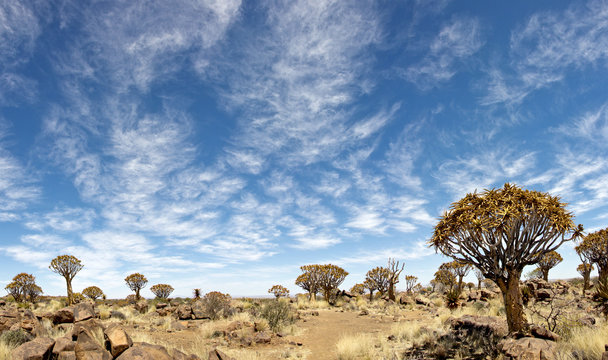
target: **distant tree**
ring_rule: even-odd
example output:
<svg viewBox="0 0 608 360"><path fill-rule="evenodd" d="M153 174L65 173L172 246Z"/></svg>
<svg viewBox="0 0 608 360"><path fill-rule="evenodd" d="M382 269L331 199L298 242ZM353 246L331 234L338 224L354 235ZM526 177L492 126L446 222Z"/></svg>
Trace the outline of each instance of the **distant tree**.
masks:
<svg viewBox="0 0 608 360"><path fill-rule="evenodd" d="M5 288L7 291L13 298L17 302L24 302L26 301L35 302L40 294L42 294L42 289L37 285L35 281L35 277L31 274L24 273L20 273L13 278L11 283L8 284Z"/></svg>
<svg viewBox="0 0 608 360"><path fill-rule="evenodd" d="M577 272L583 276L583 291L589 290L590 286L590 275L591 273L594 269L593 265L588 263L580 263L577 268Z"/></svg>
<svg viewBox="0 0 608 360"><path fill-rule="evenodd" d="M348 274L344 269L336 265L330 264L322 265L321 264L319 272L320 274L319 281L319 285L322 292L326 301L330 302L330 297L332 293L338 289L338 288L343 282Z"/></svg>
<svg viewBox="0 0 608 360"><path fill-rule="evenodd" d="M431 287L431 291L434 293L436 291L436 287L440 284L439 283L436 279L436 278L432 279L431 279L429 283Z"/></svg>
<svg viewBox="0 0 608 360"><path fill-rule="evenodd" d="M317 266L313 265L307 265L299 267L303 273L296 279L295 284L301 287L309 293L309 300L311 301L316 300L316 295L320 288L320 275Z"/></svg>
<svg viewBox="0 0 608 360"><path fill-rule="evenodd" d="M216 320L223 316L223 317L227 317L229 315L230 305L231 298L229 294L224 294L217 291L213 291L206 294L202 299L202 304L205 312L212 320Z"/></svg>
<svg viewBox="0 0 608 360"><path fill-rule="evenodd" d="M548 281L548 276L550 268L551 269L563 261L563 259L560 254L555 251L552 251L542 256L542 257L537 264L537 267L541 270L543 280Z"/></svg>
<svg viewBox="0 0 608 360"><path fill-rule="evenodd" d="M454 290L454 286L456 285L457 280L456 276L450 267L445 265L448 263L443 263L439 268L434 275L434 280L436 284L440 284L444 290L439 291L450 291Z"/></svg>
<svg viewBox="0 0 608 360"><path fill-rule="evenodd" d="M352 286L350 290L350 293L354 295L363 295L365 292L366 287L365 286L363 283L358 283Z"/></svg>
<svg viewBox="0 0 608 360"><path fill-rule="evenodd" d="M406 292L409 294L411 294L414 287L416 286L418 278L416 276L412 275L406 275L405 278Z"/></svg>
<svg viewBox="0 0 608 360"><path fill-rule="evenodd" d="M196 288L194 289L193 290L193 296L195 300L197 300L201 298L201 295L202 293L200 288Z"/></svg>
<svg viewBox="0 0 608 360"><path fill-rule="evenodd" d="M398 282L399 284L399 277L404 268L404 264L403 263L399 269L399 261L395 261L395 259L389 258L388 261L389 278L388 295L389 300L394 301L396 300L395 293L395 287Z"/></svg>
<svg viewBox="0 0 608 360"><path fill-rule="evenodd" d="M519 283L523 267L536 264L546 254L557 249L562 243L578 238L583 230L582 225L576 226L573 221L573 215L565 209L565 204L558 198L542 192L524 190L510 184L505 184L503 188L486 190L480 194L473 193L452 204L449 210L440 219L429 242L436 250L461 262L475 266L482 271L485 277L494 281L499 287L503 295L509 332L514 333L526 332L529 327L525 316Z"/></svg>
<svg viewBox="0 0 608 360"><path fill-rule="evenodd" d="M276 298L278 300L281 296L286 297L290 296L289 295L289 290L286 288L280 285L273 285L268 291L268 293L272 293Z"/></svg>
<svg viewBox="0 0 608 360"><path fill-rule="evenodd" d="M366 287L370 290L370 301L374 300L373 299L373 291L376 290L380 293L381 296L387 292L390 285L390 270L384 267L377 267L366 272L366 279L364 283Z"/></svg>
<svg viewBox="0 0 608 360"><path fill-rule="evenodd" d="M91 286L84 289L83 288L82 294L87 297L93 300L95 300L98 298L103 297L103 292L99 287L95 286Z"/></svg>
<svg viewBox="0 0 608 360"><path fill-rule="evenodd" d="M475 268L474 271L474 273L478 281L477 287L478 285L478 290L481 290L482 282L485 278L485 277L481 271L479 269Z"/></svg>
<svg viewBox="0 0 608 360"><path fill-rule="evenodd" d="M472 290L473 287L474 289L475 285L473 282L469 282L468 281L467 286L469 290L470 293Z"/></svg>
<svg viewBox="0 0 608 360"><path fill-rule="evenodd" d="M582 259L587 259L583 262L595 263L598 268L599 279L608 278L608 228L606 228L589 234L585 236L580 244L575 247L576 251Z"/></svg>
<svg viewBox="0 0 608 360"><path fill-rule="evenodd" d="M528 280L536 280L541 279L544 277L540 268L536 267L525 275L525 278Z"/></svg>
<svg viewBox="0 0 608 360"><path fill-rule="evenodd" d="M144 288L146 285L148 281L145 276L139 273L133 273L125 278L125 281L128 287L133 291L135 291L135 296L136 300L140 300L141 298L140 294L140 290Z"/></svg>
<svg viewBox="0 0 608 360"><path fill-rule="evenodd" d="M79 259L72 255L60 255L53 259L49 267L52 271L64 277L66 284L67 290L68 306L74 303L72 287L72 280L76 275L84 266Z"/></svg>
<svg viewBox="0 0 608 360"><path fill-rule="evenodd" d="M174 290L174 289L171 285L167 284L155 284L157 285L153 285L150 289L151 291L157 298L162 299L167 299Z"/></svg>

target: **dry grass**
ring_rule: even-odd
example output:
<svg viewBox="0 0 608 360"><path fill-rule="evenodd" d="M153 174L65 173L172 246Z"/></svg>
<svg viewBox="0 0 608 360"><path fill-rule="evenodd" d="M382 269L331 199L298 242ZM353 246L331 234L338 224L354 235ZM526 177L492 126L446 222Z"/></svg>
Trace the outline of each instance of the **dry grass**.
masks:
<svg viewBox="0 0 608 360"><path fill-rule="evenodd" d="M567 360L584 359L600 359L604 350L604 346L607 342L608 336L608 323L601 321L595 328L587 327L577 327L572 330L568 338L559 343L559 359ZM571 354L576 353L580 357L576 357Z"/></svg>
<svg viewBox="0 0 608 360"><path fill-rule="evenodd" d="M14 347L4 344L6 343L0 342L0 360L10 360L12 359L11 355L12 349L13 351Z"/></svg>
<svg viewBox="0 0 608 360"><path fill-rule="evenodd" d="M376 359L375 346L380 341L369 334L358 333L360 334L345 336L341 338L336 345L337 352L339 360L367 360Z"/></svg>

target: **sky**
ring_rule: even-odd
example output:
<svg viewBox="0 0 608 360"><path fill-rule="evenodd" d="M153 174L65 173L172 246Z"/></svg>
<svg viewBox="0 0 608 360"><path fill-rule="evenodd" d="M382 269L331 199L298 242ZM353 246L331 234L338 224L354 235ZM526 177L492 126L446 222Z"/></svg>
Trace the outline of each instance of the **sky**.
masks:
<svg viewBox="0 0 608 360"><path fill-rule="evenodd" d="M349 1L130 0L126 1L0 0L0 285L3 289L18 272L33 273L46 295L64 295L65 281L47 267L55 256L72 253L85 265L73 281L75 292L93 284L115 299L131 294L123 278L138 271L150 280L141 294L151 298L150 285L166 282L176 288L172 296L190 296L194 288L243 296L263 296L274 283L284 285L294 293L304 291L293 284L303 264L336 263L350 273L342 288L361 282L369 269L385 265L390 256L405 264L404 272L427 284L444 258L426 245L440 214L467 193L500 186L506 182L560 196L588 232L605 228L608 220L608 1L449 1L445 0ZM558 250L565 260L550 272L550 278L574 278L579 260L569 242Z"/></svg>

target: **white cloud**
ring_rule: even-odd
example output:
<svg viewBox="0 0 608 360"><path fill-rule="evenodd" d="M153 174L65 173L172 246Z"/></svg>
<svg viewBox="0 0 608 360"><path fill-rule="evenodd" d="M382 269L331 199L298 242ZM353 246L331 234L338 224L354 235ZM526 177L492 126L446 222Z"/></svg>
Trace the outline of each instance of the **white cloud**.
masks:
<svg viewBox="0 0 608 360"><path fill-rule="evenodd" d="M479 20L472 18L462 17L453 19L447 24L443 26L437 35L430 43L427 54L419 63L410 66L406 69L399 69L400 75L415 84L423 90L428 90L440 84L449 80L459 71L462 66L462 62L476 53L484 45L481 37Z"/></svg>
<svg viewBox="0 0 608 360"><path fill-rule="evenodd" d="M43 231L47 229L65 232L81 231L90 229L96 216L94 209L68 208L55 208L54 210L42 215L28 215L29 220L24 225L32 230Z"/></svg>

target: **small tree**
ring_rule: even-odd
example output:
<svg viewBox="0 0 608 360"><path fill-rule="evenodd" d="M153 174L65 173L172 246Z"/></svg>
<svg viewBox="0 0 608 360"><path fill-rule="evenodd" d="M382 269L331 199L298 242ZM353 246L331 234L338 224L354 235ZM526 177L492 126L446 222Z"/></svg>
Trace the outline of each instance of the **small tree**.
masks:
<svg viewBox="0 0 608 360"><path fill-rule="evenodd" d="M194 289L193 290L193 296L194 300L197 300L201 298L201 295L202 293L200 288L196 288Z"/></svg>
<svg viewBox="0 0 608 360"><path fill-rule="evenodd" d="M525 278L528 280L539 280L543 278L543 276L542 272L540 268L536 267L525 275Z"/></svg>
<svg viewBox="0 0 608 360"><path fill-rule="evenodd" d="M42 294L42 290L35 282L35 277L31 274L24 273L20 273L13 278L11 283L8 284L5 288L7 291L13 298L17 302L24 302L29 300L31 303L35 302L39 295Z"/></svg>
<svg viewBox="0 0 608 360"><path fill-rule="evenodd" d="M540 260L537 264L537 267L541 270L543 280L548 281L548 276L550 268L551 269L563 261L563 259L560 254L555 251L550 252L545 254Z"/></svg>
<svg viewBox="0 0 608 360"><path fill-rule="evenodd" d="M320 265L319 271L320 275L319 280L319 285L322 292L326 301L329 302L331 294L342 284L348 274L344 269L338 266L331 264L327 264L325 265Z"/></svg>
<svg viewBox="0 0 608 360"><path fill-rule="evenodd" d="M202 299L202 304L205 312L212 320L216 320L223 316L223 317L227 317L229 314L231 297L227 294L222 293L217 291L213 291L206 294Z"/></svg>
<svg viewBox="0 0 608 360"><path fill-rule="evenodd" d="M444 267L445 263L440 266L440 268L434 273L434 280L436 284L440 284L442 287L444 289L439 291L453 291L456 284L456 276L449 267Z"/></svg>
<svg viewBox="0 0 608 360"><path fill-rule="evenodd" d="M146 285L148 281L145 276L139 273L133 273L125 278L125 281L128 287L133 291L135 291L135 296L136 300L140 300L141 298L140 294L140 290L144 288Z"/></svg>
<svg viewBox="0 0 608 360"><path fill-rule="evenodd" d="M352 286L350 290L350 293L354 295L362 295L365 293L365 289L366 289L365 285L361 283L358 283Z"/></svg>
<svg viewBox="0 0 608 360"><path fill-rule="evenodd" d="M82 295L86 296L94 301L98 298L103 297L103 292L99 287L95 286L91 286L86 288L82 291Z"/></svg>
<svg viewBox="0 0 608 360"><path fill-rule="evenodd" d="M370 301L373 301L373 291L376 290L380 293L381 296L388 291L388 288L390 284L390 272L388 268L382 267L377 267L366 272L366 279L364 285L369 289L370 293Z"/></svg>
<svg viewBox="0 0 608 360"><path fill-rule="evenodd" d="M395 261L395 259L389 258L388 261L389 278L388 295L389 300L394 301L396 300L395 293L395 287L398 282L399 284L399 277L404 268L404 264L401 265L401 268L399 268L399 261Z"/></svg>
<svg viewBox="0 0 608 360"><path fill-rule="evenodd" d="M591 273L594 269L593 265L588 263L581 263L583 264L579 264L577 268L577 272L583 276L583 291L589 290L590 286L590 275Z"/></svg>
<svg viewBox="0 0 608 360"><path fill-rule="evenodd" d="M301 287L309 293L309 300L311 301L316 300L316 295L320 288L319 279L320 275L316 266L312 265L306 265L300 267L303 273L296 279L295 284Z"/></svg>
<svg viewBox="0 0 608 360"><path fill-rule="evenodd" d="M174 289L171 285L165 284L155 284L157 285L153 285L150 289L151 291L157 298L162 299L167 299L174 290Z"/></svg>
<svg viewBox="0 0 608 360"><path fill-rule="evenodd" d="M478 290L481 290L482 282L485 278L483 274L479 269L475 268L474 271L474 273L478 281L477 287L478 285Z"/></svg>
<svg viewBox="0 0 608 360"><path fill-rule="evenodd" d="M76 275L84 266L79 259L71 255L60 255L52 260L49 268L54 272L59 274L65 278L67 290L68 305L72 305L74 300L73 297L72 284L72 280Z"/></svg>
<svg viewBox="0 0 608 360"><path fill-rule="evenodd" d="M286 297L290 296L289 295L289 290L286 288L280 285L273 285L268 291L268 293L272 293L276 298L278 300L281 296Z"/></svg>
<svg viewBox="0 0 608 360"><path fill-rule="evenodd" d="M578 238L583 230L582 225L575 226L572 214L565 210L565 204L558 198L542 192L524 190L510 184L505 184L503 188L487 190L480 194L473 193L452 204L450 210L445 213L435 227L433 235L429 242L436 250L461 262L475 266L481 270L486 278L493 280L499 287L503 295L509 333L527 332L528 324L525 316L519 282L524 266L536 264L546 254L557 249L562 243Z"/></svg>
<svg viewBox="0 0 608 360"><path fill-rule="evenodd" d="M598 268L599 279L608 278L608 228L606 228L586 235L580 244L575 247L576 251L582 259L586 259L590 263L595 263Z"/></svg>
<svg viewBox="0 0 608 360"><path fill-rule="evenodd" d="M410 275L406 275L405 278L406 292L409 294L411 294L414 287L416 286L418 278L416 276Z"/></svg>

